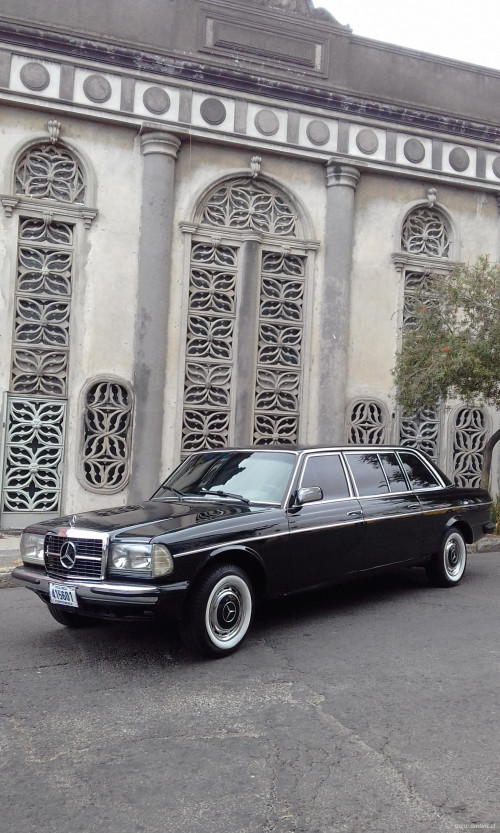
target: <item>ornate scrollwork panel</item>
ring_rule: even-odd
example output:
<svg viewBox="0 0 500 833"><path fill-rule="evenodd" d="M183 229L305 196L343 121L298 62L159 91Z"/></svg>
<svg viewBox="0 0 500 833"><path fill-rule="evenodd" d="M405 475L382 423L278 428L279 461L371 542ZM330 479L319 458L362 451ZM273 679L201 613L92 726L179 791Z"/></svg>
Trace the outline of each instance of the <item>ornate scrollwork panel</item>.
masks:
<svg viewBox="0 0 500 833"><path fill-rule="evenodd" d="M485 413L479 408L465 408L459 410L455 417L453 435L453 469L456 485L478 487L480 484L484 450L486 440L487 426Z"/></svg>
<svg viewBox="0 0 500 833"><path fill-rule="evenodd" d="M13 392L26 395L65 396L67 391L67 381L73 257L73 228L71 224L52 221L49 215L46 219L20 218L14 332L12 379L11 385Z"/></svg>
<svg viewBox="0 0 500 833"><path fill-rule="evenodd" d="M254 428L254 442L260 444L271 442L289 443L297 440L299 420L303 330L303 308L305 273L305 258L283 252L265 251L262 257L261 292L260 302Z"/></svg>
<svg viewBox="0 0 500 833"><path fill-rule="evenodd" d="M262 233L292 237L296 236L297 215L281 193L270 185L250 178L243 178L227 182L217 188L203 204L201 222L207 225L241 229L248 229Z"/></svg>
<svg viewBox="0 0 500 833"><path fill-rule="evenodd" d="M84 173L77 159L72 155L68 149L57 144L43 143L26 151L17 163L15 175L15 193L21 195L32 198L80 204L85 203L85 180Z"/></svg>
<svg viewBox="0 0 500 833"><path fill-rule="evenodd" d="M114 381L100 381L91 385L86 394L84 415L82 469L85 483L93 489L105 492L115 492L124 488L129 478L132 413L132 396L128 386Z"/></svg>
<svg viewBox="0 0 500 833"><path fill-rule="evenodd" d="M233 350L236 305L236 283L237 249L229 246L194 242L192 246L186 345L186 356L182 442L183 452L210 447L220 447L228 444L229 432L234 349Z"/></svg>
<svg viewBox="0 0 500 833"><path fill-rule="evenodd" d="M348 443L355 444L380 444L384 443L386 434L387 422L385 413L381 406L377 403L372 401L359 400L352 405L349 416L348 433Z"/></svg>
<svg viewBox="0 0 500 833"><path fill-rule="evenodd" d="M447 226L441 213L435 208L424 206L412 210L407 216L402 226L401 246L402 250L411 254L448 258L451 242Z"/></svg>
<svg viewBox="0 0 500 833"><path fill-rule="evenodd" d="M12 397L8 401L5 462L5 475L3 487L2 511L11 512L21 511L30 512L57 511L59 507L61 487L61 466L63 451L66 403L59 400L37 400L30 401Z"/></svg>
<svg viewBox="0 0 500 833"><path fill-rule="evenodd" d="M416 315L421 306L431 307L436 305L436 299L433 293L433 283L434 279L426 272L421 272L405 271L404 296L403 319L403 329L415 329L416 325Z"/></svg>

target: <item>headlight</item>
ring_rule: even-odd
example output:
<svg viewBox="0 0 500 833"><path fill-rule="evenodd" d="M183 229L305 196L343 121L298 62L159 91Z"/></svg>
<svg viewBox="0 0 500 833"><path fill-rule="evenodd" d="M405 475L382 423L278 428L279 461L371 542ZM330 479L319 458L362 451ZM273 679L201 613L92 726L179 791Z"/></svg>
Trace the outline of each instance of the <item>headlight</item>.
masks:
<svg viewBox="0 0 500 833"><path fill-rule="evenodd" d="M44 565L44 535L29 533L22 533L20 541L20 551L23 562L31 563L40 565Z"/></svg>
<svg viewBox="0 0 500 833"><path fill-rule="evenodd" d="M160 544L154 544L112 543L110 550L110 571L114 573L143 575L147 577L159 577L171 574L174 567L173 558L167 547Z"/></svg>

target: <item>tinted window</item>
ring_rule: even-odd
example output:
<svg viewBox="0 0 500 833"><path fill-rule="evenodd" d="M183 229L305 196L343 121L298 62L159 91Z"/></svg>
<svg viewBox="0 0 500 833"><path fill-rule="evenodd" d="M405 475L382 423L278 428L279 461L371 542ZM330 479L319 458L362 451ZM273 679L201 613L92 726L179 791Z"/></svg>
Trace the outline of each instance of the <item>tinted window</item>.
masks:
<svg viewBox="0 0 500 833"><path fill-rule="evenodd" d="M434 488L440 485L436 478L427 467L421 459L410 453L405 452L401 452L400 457L413 489L423 489Z"/></svg>
<svg viewBox="0 0 500 833"><path fill-rule="evenodd" d="M349 490L344 470L339 455L315 455L307 459L303 476L301 482L301 487L320 486L323 492L323 497L325 500L332 499L344 498L349 496Z"/></svg>
<svg viewBox="0 0 500 833"><path fill-rule="evenodd" d="M402 469L395 453L387 453L379 455L384 472L388 481L390 490L392 492L403 492L408 490L407 483Z"/></svg>
<svg viewBox="0 0 500 833"><path fill-rule="evenodd" d="M350 453L346 455L348 463L352 473L360 496L376 495L389 492L389 490L385 476L377 454L352 454Z"/></svg>

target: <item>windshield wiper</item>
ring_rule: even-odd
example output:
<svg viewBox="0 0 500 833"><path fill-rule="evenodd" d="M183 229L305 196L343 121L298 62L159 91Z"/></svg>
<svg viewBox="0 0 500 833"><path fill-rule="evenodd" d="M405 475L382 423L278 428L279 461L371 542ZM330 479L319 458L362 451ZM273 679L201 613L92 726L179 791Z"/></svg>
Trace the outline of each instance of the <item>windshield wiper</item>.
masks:
<svg viewBox="0 0 500 833"><path fill-rule="evenodd" d="M250 500L246 498L241 495L220 490L214 490L203 488L200 489L200 493L205 494L209 494L218 496L223 497L235 499L239 500L247 504L250 504Z"/></svg>
<svg viewBox="0 0 500 833"><path fill-rule="evenodd" d="M161 488L169 490L178 497L182 498L185 496L183 492L178 490L171 486L164 486Z"/></svg>

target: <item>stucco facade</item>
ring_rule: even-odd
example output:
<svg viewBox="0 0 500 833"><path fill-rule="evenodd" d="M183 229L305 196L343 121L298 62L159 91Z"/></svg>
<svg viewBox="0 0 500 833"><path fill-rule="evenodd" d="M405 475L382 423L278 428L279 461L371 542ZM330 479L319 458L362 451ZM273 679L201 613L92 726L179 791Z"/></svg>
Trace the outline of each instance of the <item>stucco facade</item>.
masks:
<svg viewBox="0 0 500 833"><path fill-rule="evenodd" d="M147 496L184 453L199 447L258 442L402 441L426 449L452 475L471 483L476 479L485 440L500 424L498 412L449 402L434 413L401 416L394 406L391 371L403 326L411 326L411 301L430 270L446 276L456 261L473 261L482 253L499 260L500 126L500 73L359 38L308 0L147 0L139 7L114 0L81 4L4 0L0 14L0 195L0 342L2 525L18 528L36 517L131 502ZM499 469L494 463L492 492L499 492Z"/></svg>

